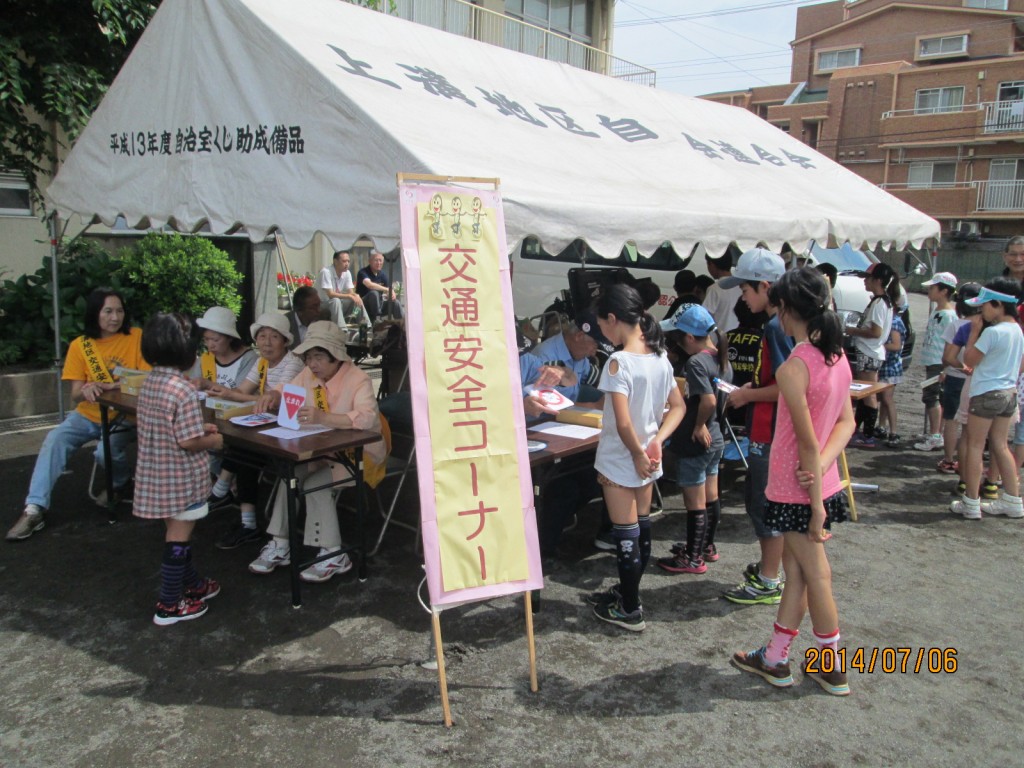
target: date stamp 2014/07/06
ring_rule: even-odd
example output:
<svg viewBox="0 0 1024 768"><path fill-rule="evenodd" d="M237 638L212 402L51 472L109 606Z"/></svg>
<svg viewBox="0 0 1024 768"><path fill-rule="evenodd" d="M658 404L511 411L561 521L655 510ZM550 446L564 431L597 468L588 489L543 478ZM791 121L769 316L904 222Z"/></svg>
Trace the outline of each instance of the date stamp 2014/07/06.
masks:
<svg viewBox="0 0 1024 768"><path fill-rule="evenodd" d="M871 674L877 672L906 674L911 673L952 674L958 671L957 649L953 648L923 647L915 649L910 647L841 648L837 649L811 647L805 653L806 672L830 674L836 671L843 672L854 671Z"/></svg>

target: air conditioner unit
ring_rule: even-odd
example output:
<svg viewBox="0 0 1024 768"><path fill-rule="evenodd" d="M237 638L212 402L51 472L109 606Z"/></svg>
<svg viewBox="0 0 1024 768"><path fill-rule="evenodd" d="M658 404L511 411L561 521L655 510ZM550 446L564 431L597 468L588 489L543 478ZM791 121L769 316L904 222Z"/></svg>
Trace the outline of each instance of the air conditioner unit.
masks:
<svg viewBox="0 0 1024 768"><path fill-rule="evenodd" d="M975 220L953 220L950 234L953 240L978 240L981 236L981 227L979 222Z"/></svg>

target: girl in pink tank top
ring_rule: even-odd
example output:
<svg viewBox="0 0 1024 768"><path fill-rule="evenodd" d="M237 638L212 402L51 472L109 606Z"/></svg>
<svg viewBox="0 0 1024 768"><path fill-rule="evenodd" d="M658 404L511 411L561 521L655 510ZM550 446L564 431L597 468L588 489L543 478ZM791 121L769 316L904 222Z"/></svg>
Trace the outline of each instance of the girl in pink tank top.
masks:
<svg viewBox="0 0 1024 768"><path fill-rule="evenodd" d="M775 687L793 686L788 651L806 611L810 613L817 649L810 649L802 671L832 695L849 695L849 688L838 650L839 636L837 609L832 595L831 572L823 543L831 538L830 525L846 519L846 500L835 463L855 429L850 397L851 370L842 350L842 322L831 308L827 283L818 271L807 267L789 271L770 287L769 300L777 309L784 331L796 340L796 347L776 374L781 396L771 455L764 525L783 532L785 584L772 636L767 644L751 652L733 654L732 663L741 670L759 675Z"/></svg>

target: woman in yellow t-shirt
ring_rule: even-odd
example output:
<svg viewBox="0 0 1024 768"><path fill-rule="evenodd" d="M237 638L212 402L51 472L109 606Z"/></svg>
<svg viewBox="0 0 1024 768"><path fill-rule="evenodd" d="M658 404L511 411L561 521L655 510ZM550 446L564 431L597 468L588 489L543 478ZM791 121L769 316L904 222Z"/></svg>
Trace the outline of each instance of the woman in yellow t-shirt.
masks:
<svg viewBox="0 0 1024 768"><path fill-rule="evenodd" d="M119 387L117 382L121 369L150 370L140 350L141 330L131 327L123 298L116 290L98 287L87 297L84 324L86 333L72 341L67 353L62 378L71 382L71 398L79 404L44 440L34 468L24 512L5 537L9 541L24 540L45 526L44 511L49 510L52 489L65 468L71 454L86 443L101 438L100 410L95 400L104 392ZM134 425L126 425L111 435L114 493L126 486L131 476L125 449L134 432ZM96 461L103 462L102 442L96 448Z"/></svg>

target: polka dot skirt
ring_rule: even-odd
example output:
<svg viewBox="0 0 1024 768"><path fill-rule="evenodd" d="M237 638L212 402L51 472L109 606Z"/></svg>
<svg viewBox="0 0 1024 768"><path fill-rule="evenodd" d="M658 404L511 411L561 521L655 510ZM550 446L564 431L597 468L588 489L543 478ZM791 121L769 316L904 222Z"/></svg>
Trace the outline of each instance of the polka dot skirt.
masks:
<svg viewBox="0 0 1024 768"><path fill-rule="evenodd" d="M806 533L811 515L811 508L809 504L785 503L766 500L764 523L767 528L781 532L795 532ZM824 500L826 519L824 525L824 529L830 529L832 523L839 523L847 520L847 500L845 491L841 491Z"/></svg>

